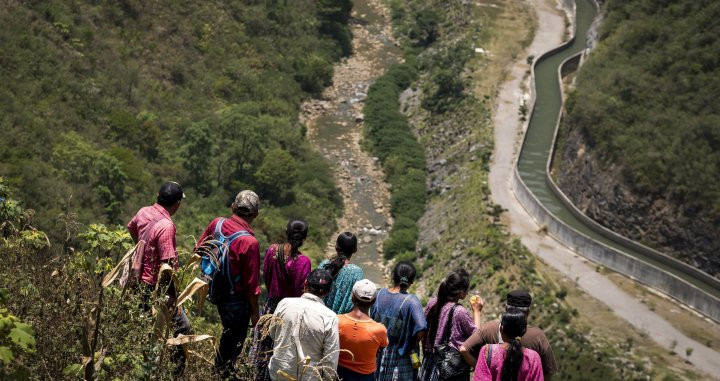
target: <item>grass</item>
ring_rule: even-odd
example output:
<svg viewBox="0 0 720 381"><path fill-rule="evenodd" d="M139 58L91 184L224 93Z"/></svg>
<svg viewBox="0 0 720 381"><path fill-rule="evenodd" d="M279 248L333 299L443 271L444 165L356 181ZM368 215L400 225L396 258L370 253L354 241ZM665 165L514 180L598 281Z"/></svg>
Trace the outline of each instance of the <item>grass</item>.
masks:
<svg viewBox="0 0 720 381"><path fill-rule="evenodd" d="M718 324L710 321L672 299L657 292L639 283L633 281L619 274L612 272L608 272L606 276L624 291L645 303L659 315L681 332L689 337L710 348L716 349L720 348L720 330L718 330Z"/></svg>
<svg viewBox="0 0 720 381"><path fill-rule="evenodd" d="M427 210L420 223L421 229L416 265L422 270L420 278L413 289L424 302L434 295L438 284L450 269L461 267L472 273L471 289L479 291L486 301L485 317L489 320L499 316L505 292L515 288L528 289L535 296L531 323L544 329L552 344L561 369L557 379L675 379L702 379L681 357L671 355L641 332L628 328L628 324L605 309L596 301L581 294L573 283L539 261L515 239L507 234L495 205L491 202L487 179L490 157L493 147L492 110L499 86L505 78L509 66L532 39L531 27L537 22L527 5L518 0L499 3L500 8L481 6L470 7L468 18L456 24L463 26L445 25L438 43L442 45L464 40L489 51L491 55L474 54L466 64L463 74L466 96L458 101L453 111L439 115L419 107L420 102L408 102L407 114L421 142L425 146L429 162L445 159L444 165L430 174L430 183L441 182L441 189L431 189ZM419 55L420 67L433 60L431 51ZM422 71L416 88L422 89L428 75ZM434 46L433 51L441 51L443 46Z"/></svg>
<svg viewBox="0 0 720 381"><path fill-rule="evenodd" d="M574 322L583 328L592 336L605 342L607 347L614 347L620 355L627 354L642 359L654 370L653 379L671 379L704 380L709 376L700 373L690 364L686 363L682 347L677 349L678 353L674 354L654 342L646 333L631 326L624 320L618 317L605 305L590 297L572 284L572 280L565 278L560 274L547 266L543 266L548 274L561 279L568 285L567 301L580 312ZM659 305L656 313L661 309Z"/></svg>

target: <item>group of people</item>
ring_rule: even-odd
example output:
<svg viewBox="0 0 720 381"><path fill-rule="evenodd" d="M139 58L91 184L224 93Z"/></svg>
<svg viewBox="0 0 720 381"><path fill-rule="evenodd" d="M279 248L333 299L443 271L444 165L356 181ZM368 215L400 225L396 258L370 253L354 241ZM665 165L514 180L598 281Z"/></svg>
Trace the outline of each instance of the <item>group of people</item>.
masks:
<svg viewBox="0 0 720 381"><path fill-rule="evenodd" d="M308 225L300 219L288 221L285 242L273 244L266 250L262 266L262 273L267 295L264 305L260 308L260 248L250 225L258 215L259 199L254 192L246 190L236 194L230 218L218 217L209 223L197 245L219 237L231 237L226 249L232 286L226 294L214 299L223 328L215 358L215 372L224 379L235 378L234 363L241 352L251 323L253 327L250 354L257 380L382 380L393 381L416 380L548 380L557 370L552 350L542 330L528 326L527 319L532 303L530 294L520 289L507 294L505 310L500 320L482 323L483 299L478 296L470 298L470 312L459 302L469 294L470 276L464 269L454 270L447 275L425 308L417 296L408 292L416 277L416 269L411 262L398 262L392 271L392 286L380 289L364 276L362 269L350 261L357 249L357 237L348 231L337 236L334 256L322 262L312 271L310 259L299 251L308 233ZM150 289L155 285L160 265L165 262L177 268L178 262L175 247L175 228L170 217L177 211L184 197L180 184L169 182L161 187L156 204L141 209L127 226L134 240L145 240L147 248L141 280L142 288ZM173 321L176 335L189 333L191 329L186 313L178 306ZM182 374L184 366L184 352L178 349L173 357L176 361L176 374Z"/></svg>

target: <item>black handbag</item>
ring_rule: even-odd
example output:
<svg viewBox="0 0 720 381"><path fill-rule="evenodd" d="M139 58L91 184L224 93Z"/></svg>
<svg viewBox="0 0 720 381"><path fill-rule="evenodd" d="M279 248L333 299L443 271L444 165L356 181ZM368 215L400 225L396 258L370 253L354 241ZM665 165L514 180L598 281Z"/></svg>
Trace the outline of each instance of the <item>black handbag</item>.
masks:
<svg viewBox="0 0 720 381"><path fill-rule="evenodd" d="M441 344L434 347L433 355L435 358L436 370L439 380L448 380L460 376L469 374L471 368L465 361L458 350L449 345L450 333L450 329L452 325L454 309L458 306L455 303L450 312L448 318L442 337Z"/></svg>

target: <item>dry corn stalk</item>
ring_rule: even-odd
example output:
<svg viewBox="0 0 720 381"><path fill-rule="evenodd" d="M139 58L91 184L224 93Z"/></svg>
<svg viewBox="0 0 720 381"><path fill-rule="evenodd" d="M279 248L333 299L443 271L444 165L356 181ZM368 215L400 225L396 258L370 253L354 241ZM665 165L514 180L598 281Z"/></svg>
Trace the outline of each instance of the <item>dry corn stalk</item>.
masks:
<svg viewBox="0 0 720 381"><path fill-rule="evenodd" d="M179 336L172 338L166 339L166 344L171 346L182 345L190 343L193 343L209 339L211 339L214 341L215 337L211 335L204 334L200 335L186 335L180 334Z"/></svg>
<svg viewBox="0 0 720 381"><path fill-rule="evenodd" d="M203 280L198 278L194 278L192 282L181 292L178 298L177 306L181 306L184 302L190 299L194 294L198 294L196 301L196 303L199 309L202 309L203 304L209 288L208 284Z"/></svg>
<svg viewBox="0 0 720 381"><path fill-rule="evenodd" d="M110 272L106 274L102 281L102 287L105 288L111 284L117 277L120 273L120 272L124 267L126 263L130 260L135 249L134 247L129 249L126 254Z"/></svg>

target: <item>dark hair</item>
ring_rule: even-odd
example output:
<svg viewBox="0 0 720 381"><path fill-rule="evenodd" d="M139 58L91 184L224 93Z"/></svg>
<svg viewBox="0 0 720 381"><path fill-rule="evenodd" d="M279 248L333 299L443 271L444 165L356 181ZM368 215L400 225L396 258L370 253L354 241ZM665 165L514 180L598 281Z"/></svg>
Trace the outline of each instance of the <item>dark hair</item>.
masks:
<svg viewBox="0 0 720 381"><path fill-rule="evenodd" d="M363 309L368 309L372 307L375 302L375 300L369 301L364 301L359 299L354 295L352 295L352 301L355 306L359 306Z"/></svg>
<svg viewBox="0 0 720 381"><path fill-rule="evenodd" d="M324 268L332 273L334 279L336 278L340 271L344 266L346 260L351 258L351 257L357 250L357 238L352 232L343 232L337 237L335 249L336 248L337 255L330 260L330 262L325 265Z"/></svg>
<svg viewBox="0 0 720 381"><path fill-rule="evenodd" d="M302 245L307 237L308 233L308 226L306 222L299 219L295 219L288 222L286 230L286 237L288 242L291 246L291 254L294 258L297 257L299 250L298 250Z"/></svg>
<svg viewBox="0 0 720 381"><path fill-rule="evenodd" d="M318 268L312 271L308 276L306 282L308 290L313 294L321 297L327 294L330 290L332 286L333 282L332 274L327 270Z"/></svg>
<svg viewBox="0 0 720 381"><path fill-rule="evenodd" d="M523 362L523 349L521 341L521 337L525 334L527 327L527 319L525 313L520 310L514 308L510 308L502 315L501 322L501 331L508 340L509 345L506 352L501 374L501 381L516 381Z"/></svg>
<svg viewBox="0 0 720 381"><path fill-rule="evenodd" d="M467 271L463 269L456 269L448 274L439 286L438 289L436 303L430 309L427 316L428 330L428 341L431 349L433 347L437 333L440 321L440 316L443 306L450 301L457 301L461 294L468 291L470 283L470 277Z"/></svg>
<svg viewBox="0 0 720 381"><path fill-rule="evenodd" d="M286 237L290 247L290 254L292 258L296 259L299 253L299 247L301 247L308 234L308 227L306 222L299 219L289 220L286 230ZM280 269L284 272L286 279L289 279L289 274L287 273L285 256L286 248L286 244L277 244L276 246L275 257Z"/></svg>
<svg viewBox="0 0 720 381"><path fill-rule="evenodd" d="M407 289L414 281L416 274L416 270L414 266L411 262L407 261L401 261L395 265L392 274L393 282L395 286L399 286L403 289Z"/></svg>

